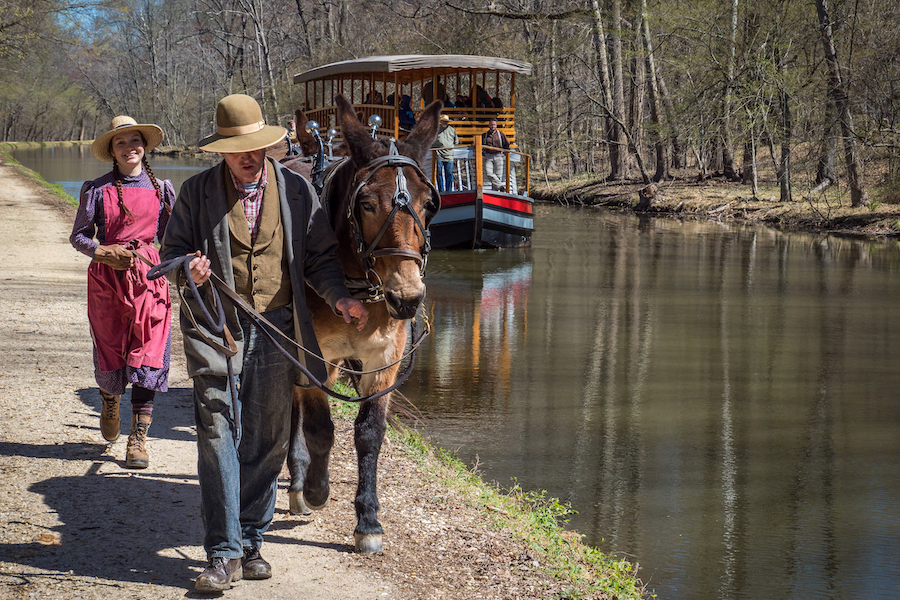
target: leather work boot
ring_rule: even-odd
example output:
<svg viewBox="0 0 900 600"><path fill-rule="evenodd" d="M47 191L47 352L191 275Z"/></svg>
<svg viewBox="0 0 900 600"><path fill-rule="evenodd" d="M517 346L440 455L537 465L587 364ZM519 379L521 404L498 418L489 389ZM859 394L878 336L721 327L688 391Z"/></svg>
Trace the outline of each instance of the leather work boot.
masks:
<svg viewBox="0 0 900 600"><path fill-rule="evenodd" d="M128 438L126 450L126 468L144 469L148 467L149 463L149 456L146 450L146 445L149 427L152 421L152 416L145 414L133 414L132 419L131 432Z"/></svg>
<svg viewBox="0 0 900 600"><path fill-rule="evenodd" d="M243 551L242 566L243 578L249 580L257 580L270 578L272 574L271 566L266 560L262 558L259 549L254 547L244 547Z"/></svg>
<svg viewBox="0 0 900 600"><path fill-rule="evenodd" d="M242 559L238 558L232 559L228 559L221 557L215 557L210 559L206 568L195 581L195 590L199 592L216 592L226 590L232 588L232 582L242 579Z"/></svg>
<svg viewBox="0 0 900 600"><path fill-rule="evenodd" d="M116 395L109 395L101 390L101 406L100 427L101 433L106 441L113 442L118 438L121 425L120 421L119 408L120 396Z"/></svg>

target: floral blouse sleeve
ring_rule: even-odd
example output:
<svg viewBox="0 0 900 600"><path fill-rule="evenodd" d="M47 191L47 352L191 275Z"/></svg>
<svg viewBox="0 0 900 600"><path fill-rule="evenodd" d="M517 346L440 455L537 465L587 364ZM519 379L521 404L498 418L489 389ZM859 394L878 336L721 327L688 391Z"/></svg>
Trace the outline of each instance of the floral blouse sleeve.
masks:
<svg viewBox="0 0 900 600"><path fill-rule="evenodd" d="M94 186L92 181L87 181L82 187L79 199L79 205L69 240L73 247L80 252L92 258L98 245L102 242L103 234L102 227L98 227L97 223L102 221L102 207L102 201L98 201L102 196L102 189ZM95 235L100 241L95 240Z"/></svg>

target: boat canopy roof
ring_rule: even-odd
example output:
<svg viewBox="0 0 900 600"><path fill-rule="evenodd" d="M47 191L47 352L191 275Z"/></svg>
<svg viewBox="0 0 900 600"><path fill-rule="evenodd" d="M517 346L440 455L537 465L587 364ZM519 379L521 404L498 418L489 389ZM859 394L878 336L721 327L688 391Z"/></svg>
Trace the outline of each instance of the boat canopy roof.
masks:
<svg viewBox="0 0 900 600"><path fill-rule="evenodd" d="M435 71L439 74L443 71L474 70L499 71L529 75L533 72L531 63L504 58L466 55L390 55L388 56L375 56L333 63L315 68L295 75L292 80L296 84L342 74L367 73L389 73L424 70Z"/></svg>

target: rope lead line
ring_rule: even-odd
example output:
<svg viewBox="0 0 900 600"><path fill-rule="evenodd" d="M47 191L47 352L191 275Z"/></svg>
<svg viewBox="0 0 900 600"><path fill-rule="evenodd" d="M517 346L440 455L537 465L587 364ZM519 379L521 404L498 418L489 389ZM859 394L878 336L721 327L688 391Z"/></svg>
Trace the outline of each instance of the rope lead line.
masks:
<svg viewBox="0 0 900 600"><path fill-rule="evenodd" d="M393 363L372 371L357 371L340 366L328 361L305 348L279 330L235 292L220 278L213 273L210 278L212 294L212 303L217 311L217 319L214 320L190 274L190 263L196 256L192 254L164 261L158 265L152 266L147 276L148 280L154 280L182 267L189 287L193 296L199 304L205 321L210 330L223 336L225 345L206 338L200 330L179 286L178 289L183 307L205 341L226 355L231 390L234 401L236 426L235 433L237 440L240 430L239 411L231 361L231 357L236 354L237 348L226 326L224 309L219 294L220 289L240 309L256 322L259 328L266 336L291 363L297 366L310 383L307 387L317 387L334 398L348 402L358 403L377 399L395 390L408 379L414 365L415 351L430 331L430 323L425 319L425 326L421 336L416 340L417 320L412 320L412 335L414 340L408 353ZM295 347L320 360L334 367L355 375L365 375L389 368L409 356L409 363L405 371L391 386L372 395L351 397L340 393L328 387L320 381L275 338L271 331L276 332Z"/></svg>

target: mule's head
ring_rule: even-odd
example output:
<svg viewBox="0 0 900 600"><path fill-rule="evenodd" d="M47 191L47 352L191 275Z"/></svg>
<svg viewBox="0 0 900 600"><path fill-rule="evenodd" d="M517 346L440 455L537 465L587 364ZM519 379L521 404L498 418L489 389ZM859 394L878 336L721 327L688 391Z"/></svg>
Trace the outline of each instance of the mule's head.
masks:
<svg viewBox="0 0 900 600"><path fill-rule="evenodd" d="M413 160L416 165L401 162L386 164L376 159L389 154L390 140L373 139L370 132L358 119L351 104L341 96L337 96L338 116L346 149L357 174L350 186L347 208L355 220L358 231L356 257L366 262L381 282L388 310L392 318L405 319L412 318L425 296L425 286L422 277L427 248L425 231L440 205L440 197L421 168L438 131L438 118L443 104L435 101L424 110L418 123L403 141L395 144L399 154Z"/></svg>

